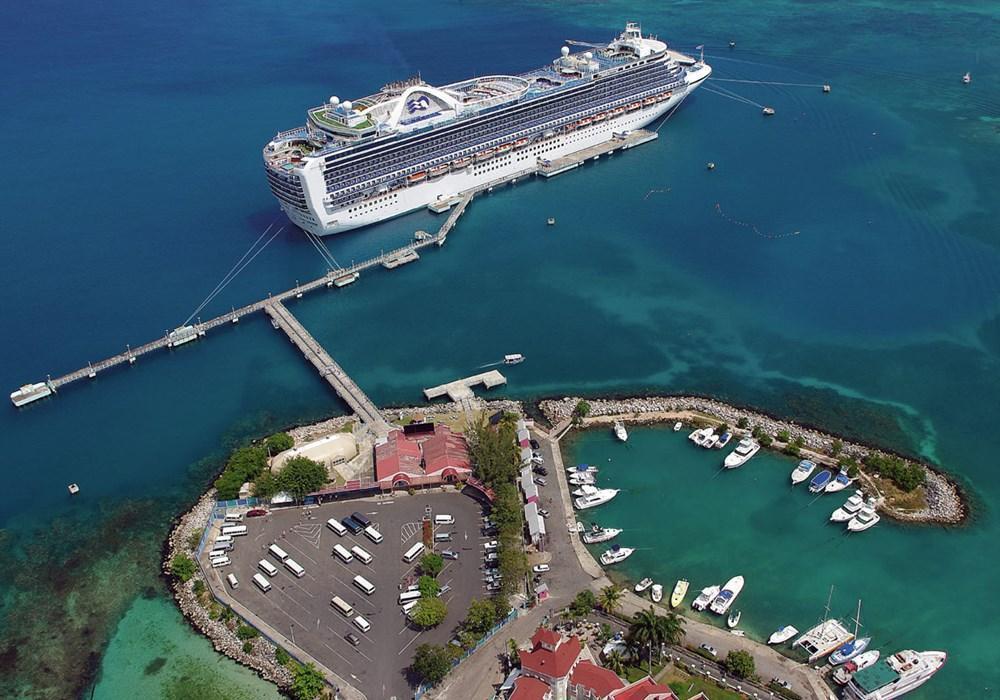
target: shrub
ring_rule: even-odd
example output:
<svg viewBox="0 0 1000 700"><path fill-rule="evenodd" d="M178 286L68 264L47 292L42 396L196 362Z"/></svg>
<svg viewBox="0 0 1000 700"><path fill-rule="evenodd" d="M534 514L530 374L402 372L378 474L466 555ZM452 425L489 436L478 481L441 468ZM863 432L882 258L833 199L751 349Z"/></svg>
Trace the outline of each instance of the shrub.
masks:
<svg viewBox="0 0 1000 700"><path fill-rule="evenodd" d="M193 586L193 592L197 595L201 595L206 590L206 586L203 580L199 579L195 579Z"/></svg>
<svg viewBox="0 0 1000 700"><path fill-rule="evenodd" d="M249 641L245 641L242 647L243 652L248 654L253 652L253 642Z"/></svg>
<svg viewBox="0 0 1000 700"><path fill-rule="evenodd" d="M276 647L275 652L275 658L278 664L283 666L287 666L291 658L289 654L284 649L280 647Z"/></svg>
<svg viewBox="0 0 1000 700"><path fill-rule="evenodd" d="M215 486L219 500L229 500L238 498L240 489L243 483L254 480L264 469L267 463L267 454L265 448L259 445L252 445L239 448L231 455L221 475L216 479Z"/></svg>
<svg viewBox="0 0 1000 700"><path fill-rule="evenodd" d="M778 431L775 437L780 442L784 443L788 443L790 438L790 434L788 430L784 429Z"/></svg>
<svg viewBox="0 0 1000 700"><path fill-rule="evenodd" d="M243 640L249 640L259 636L258 630L248 625L241 624L236 631L237 638Z"/></svg>
<svg viewBox="0 0 1000 700"><path fill-rule="evenodd" d="M187 541L187 545L188 549L194 551L197 547L201 540L203 532L200 530L196 530L191 532L188 536Z"/></svg>
<svg viewBox="0 0 1000 700"><path fill-rule="evenodd" d="M768 434L762 433L758 439L759 444L763 447L768 448L773 444L773 438Z"/></svg>
<svg viewBox="0 0 1000 700"><path fill-rule="evenodd" d="M832 457L837 457L842 452L843 448L843 442L839 439L835 439L832 443L829 452Z"/></svg>
<svg viewBox="0 0 1000 700"><path fill-rule="evenodd" d="M422 596L427 597L435 597L440 590L440 586L435 579L426 575L422 575L418 581L418 587Z"/></svg>
<svg viewBox="0 0 1000 700"><path fill-rule="evenodd" d="M722 664L730 674L738 678L747 679L751 679L756 675L755 662L752 656L748 651L742 650L733 650L728 653Z"/></svg>
<svg viewBox="0 0 1000 700"><path fill-rule="evenodd" d="M869 454L864 460L866 465L873 470L879 472L882 476L891 480L897 487L906 492L911 491L924 483L925 473L922 466L908 462L898 457L885 455Z"/></svg>
<svg viewBox="0 0 1000 700"><path fill-rule="evenodd" d="M172 574L177 577L183 582L189 581L193 576L196 570L196 563L189 557L183 554L176 554L171 561L170 568Z"/></svg>
<svg viewBox="0 0 1000 700"><path fill-rule="evenodd" d="M291 449L294 445L294 441L291 436L284 432L280 432L268 437L265 441L265 446L272 457L286 450Z"/></svg>
<svg viewBox="0 0 1000 700"><path fill-rule="evenodd" d="M324 676L318 671L312 662L305 665L295 664L292 669L293 683L289 691L294 700L313 700L322 692L325 686Z"/></svg>
<svg viewBox="0 0 1000 700"><path fill-rule="evenodd" d="M748 427L749 423L746 417L740 417L737 422L737 427L741 429L745 429Z"/></svg>
<svg viewBox="0 0 1000 700"><path fill-rule="evenodd" d="M577 418L583 418L589 415L591 408L589 403L584 400L580 400L576 405L573 410L573 416Z"/></svg>
<svg viewBox="0 0 1000 700"><path fill-rule="evenodd" d="M570 606L571 615L575 617L582 617L590 613L596 604L596 598L593 592L589 589L585 589L577 594Z"/></svg>

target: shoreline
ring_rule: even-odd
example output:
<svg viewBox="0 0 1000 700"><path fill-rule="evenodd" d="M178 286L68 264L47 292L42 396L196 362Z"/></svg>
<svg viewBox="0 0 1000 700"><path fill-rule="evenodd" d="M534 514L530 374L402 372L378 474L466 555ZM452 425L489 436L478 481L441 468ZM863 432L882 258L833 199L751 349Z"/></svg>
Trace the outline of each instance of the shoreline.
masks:
<svg viewBox="0 0 1000 700"><path fill-rule="evenodd" d="M704 425L727 423L736 437L750 432L736 427L738 420L745 419L750 426L758 426L773 438L779 431L786 430L792 439L799 437L805 442L800 454L822 465L835 466L838 460L828 453L836 440L842 443L841 455L853 457L860 461L868 454L894 456L923 468L925 473L924 489L926 506L918 511L908 511L886 502L881 490L861 463L860 477L867 489L883 497L878 510L892 519L903 523L948 526L962 526L970 519L970 503L958 483L945 472L924 462L891 451L850 440L814 427L805 426L775 417L751 408L740 407L710 398L694 396L666 396L613 399L586 399L590 406L590 412L582 421L583 426L611 425L616 419L631 424L660 424L679 420L688 425L699 422ZM554 425L571 419L573 409L581 398L565 397L561 399L547 399L539 402L539 408L548 421ZM775 441L769 450L781 453L786 444Z"/></svg>

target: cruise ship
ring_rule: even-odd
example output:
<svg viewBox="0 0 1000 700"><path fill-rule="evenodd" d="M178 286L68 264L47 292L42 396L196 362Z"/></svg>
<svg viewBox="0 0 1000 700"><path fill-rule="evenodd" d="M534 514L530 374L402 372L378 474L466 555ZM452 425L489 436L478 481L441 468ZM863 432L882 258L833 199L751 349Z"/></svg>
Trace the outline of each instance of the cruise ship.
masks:
<svg viewBox="0 0 1000 700"><path fill-rule="evenodd" d="M533 171L538 165L613 139L616 134L644 127L676 106L712 73L710 65L671 49L663 40L643 35L639 23L629 22L623 32L611 42L574 53L565 45L553 63L518 75L487 75L436 87L417 77L383 86L376 94L352 101L332 97L324 104L307 110L307 124L278 134L264 147L263 158L270 187L292 223L316 235L327 235L361 227L412 211L463 192Z"/></svg>

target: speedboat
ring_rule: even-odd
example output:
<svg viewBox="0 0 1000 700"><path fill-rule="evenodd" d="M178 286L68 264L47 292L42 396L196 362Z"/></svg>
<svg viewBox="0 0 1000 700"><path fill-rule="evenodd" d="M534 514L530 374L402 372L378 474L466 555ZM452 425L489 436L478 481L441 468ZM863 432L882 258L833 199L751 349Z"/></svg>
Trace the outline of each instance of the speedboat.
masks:
<svg viewBox="0 0 1000 700"><path fill-rule="evenodd" d="M766 116L773 116L775 113L775 109L769 106L765 106L762 110L762 114Z"/></svg>
<svg viewBox="0 0 1000 700"><path fill-rule="evenodd" d="M816 467L815 463L809 460L801 460L791 474L791 484L796 485L804 481L812 474Z"/></svg>
<svg viewBox="0 0 1000 700"><path fill-rule="evenodd" d="M732 438L732 433L728 432L724 432L719 438L718 442L715 443L714 447L717 449L722 449L728 445Z"/></svg>
<svg viewBox="0 0 1000 700"><path fill-rule="evenodd" d="M829 661L831 665L839 665L846 662L855 656L865 651L871 642L871 637L863 637L865 638L855 639L843 645L839 648L830 656Z"/></svg>
<svg viewBox="0 0 1000 700"><path fill-rule="evenodd" d="M741 617L741 611L738 610L731 613L730 614L727 619L727 626L731 629L736 628L739 624Z"/></svg>
<svg viewBox="0 0 1000 700"><path fill-rule="evenodd" d="M692 609L702 611L706 609L715 597L721 590L720 586L715 586L705 587L692 603Z"/></svg>
<svg viewBox="0 0 1000 700"><path fill-rule="evenodd" d="M595 474L599 471L596 466L583 464L580 464L573 467L567 467L566 469L567 473L571 475L579 473L582 474L586 473Z"/></svg>
<svg viewBox="0 0 1000 700"><path fill-rule="evenodd" d="M571 475L567 479L569 484L574 485L591 485L597 482L594 475L586 472L580 473L579 472Z"/></svg>
<svg viewBox="0 0 1000 700"><path fill-rule="evenodd" d="M674 424L673 428L674 432L678 432L682 429L683 425L682 421L678 421Z"/></svg>
<svg viewBox="0 0 1000 700"><path fill-rule="evenodd" d="M600 563L606 566L620 563L629 557L635 551L634 548L622 547L614 544L611 548L603 553L600 558Z"/></svg>
<svg viewBox="0 0 1000 700"><path fill-rule="evenodd" d="M620 421L616 421L614 424L614 433L616 437L619 441L626 442L628 439L628 434L623 423Z"/></svg>
<svg viewBox="0 0 1000 700"><path fill-rule="evenodd" d="M579 497L573 501L577 509L586 509L602 505L613 499L621 491L618 489L599 489L596 493L590 495Z"/></svg>
<svg viewBox="0 0 1000 700"><path fill-rule="evenodd" d="M818 474L814 476L810 482L809 489L810 493L818 493L823 491L831 479L833 474L828 470L825 469Z"/></svg>
<svg viewBox="0 0 1000 700"><path fill-rule="evenodd" d="M846 469L842 468L838 473L835 478L830 481L825 488L825 492L830 493L841 491L855 481L849 475Z"/></svg>
<svg viewBox="0 0 1000 700"><path fill-rule="evenodd" d="M874 526L880 521L880 517L876 511L874 506L873 499L869 499L869 502L848 522L847 529L851 532L862 532Z"/></svg>
<svg viewBox="0 0 1000 700"><path fill-rule="evenodd" d="M724 467L728 469L738 468L751 459L759 450L760 446L756 441L748 437L741 439L734 451L727 456L724 461Z"/></svg>
<svg viewBox="0 0 1000 700"><path fill-rule="evenodd" d="M798 634L798 630L793 626L787 625L775 631L768 639L768 644L772 645L784 643Z"/></svg>
<svg viewBox="0 0 1000 700"><path fill-rule="evenodd" d="M881 653L877 650L872 650L860 654L849 660L837 669L832 675L833 681L839 685L846 685L857 671L867 668L873 665L878 661Z"/></svg>
<svg viewBox="0 0 1000 700"><path fill-rule="evenodd" d="M678 607L683 600L687 592L690 583L685 579L679 579L676 583L671 596L670 603L671 607L675 608Z"/></svg>
<svg viewBox="0 0 1000 700"><path fill-rule="evenodd" d="M595 525L589 532L583 534L582 539L585 544L594 544L610 540L618 536L623 531L618 528L600 528Z"/></svg>
<svg viewBox="0 0 1000 700"><path fill-rule="evenodd" d="M634 593L642 593L653 585L653 581L650 577L645 577L639 582L634 586Z"/></svg>
<svg viewBox="0 0 1000 700"><path fill-rule="evenodd" d="M583 484L578 488L572 491L572 495L577 496L586 496L596 494L600 489L593 485L589 484Z"/></svg>
<svg viewBox="0 0 1000 700"><path fill-rule="evenodd" d="M962 80L963 84L970 84L972 80L970 72L966 72L963 77Z"/></svg>
<svg viewBox="0 0 1000 700"><path fill-rule="evenodd" d="M525 357L519 353L513 354L508 354L504 356L503 364L510 365L518 364L524 361Z"/></svg>
<svg viewBox="0 0 1000 700"><path fill-rule="evenodd" d="M702 442L701 446L707 449L710 449L716 446L720 438L721 437L713 432Z"/></svg>
<svg viewBox="0 0 1000 700"><path fill-rule="evenodd" d="M651 591L651 598L653 602L658 603L662 601L663 595L663 590L662 585L658 584L653 584Z"/></svg>
<svg viewBox="0 0 1000 700"><path fill-rule="evenodd" d="M863 491L858 490L839 508L832 513L830 517L830 522L848 522L856 516L864 505Z"/></svg>
<svg viewBox="0 0 1000 700"><path fill-rule="evenodd" d="M730 579L725 585L719 593L713 600L710 606L710 610L715 613L721 615L726 613L742 590L744 583L744 576L737 576Z"/></svg>
<svg viewBox="0 0 1000 700"><path fill-rule="evenodd" d="M844 697L853 700L892 700L901 696L924 684L943 667L947 659L947 654L942 651L926 651L902 650L866 669L856 672L846 688Z"/></svg>
<svg viewBox="0 0 1000 700"><path fill-rule="evenodd" d="M705 441L714 433L714 429L710 427L696 430L689 434L688 439L692 440L697 446L703 446Z"/></svg>

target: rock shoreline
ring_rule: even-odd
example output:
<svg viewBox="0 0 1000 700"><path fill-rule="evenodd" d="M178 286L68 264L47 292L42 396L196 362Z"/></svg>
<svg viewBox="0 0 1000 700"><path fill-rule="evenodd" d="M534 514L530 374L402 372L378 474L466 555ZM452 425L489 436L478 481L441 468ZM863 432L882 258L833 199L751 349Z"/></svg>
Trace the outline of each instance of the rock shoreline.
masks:
<svg viewBox="0 0 1000 700"><path fill-rule="evenodd" d="M632 423L660 423L670 419L665 414L702 414L708 419L728 423L733 429L742 418L750 425L759 427L773 437L781 431L787 431L792 438L800 438L804 444L804 451L829 460L829 453L835 441L839 440L842 444L841 454L860 460L870 454L888 455L886 451L847 440L820 430L803 426L749 409L737 407L714 399L692 396L642 397L615 399L586 399L590 407L586 422L593 423L609 422L616 419ZM958 485L944 473L926 464L898 455L894 455L921 466L925 472L926 507L918 511L908 511L886 504L880 505L880 511L896 520L913 523L948 525L958 525L965 522L969 514L968 506ZM540 400L539 408L548 421L554 425L570 419L580 397ZM862 471L862 475L870 487L875 487L869 476Z"/></svg>

